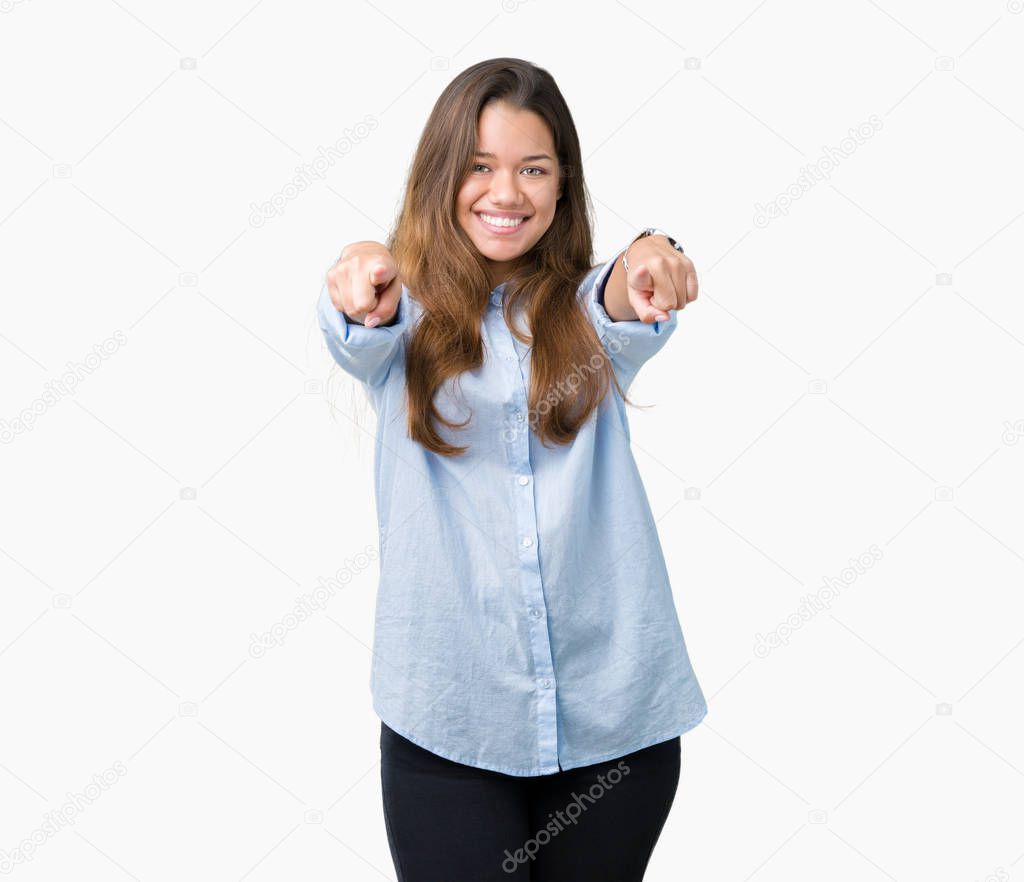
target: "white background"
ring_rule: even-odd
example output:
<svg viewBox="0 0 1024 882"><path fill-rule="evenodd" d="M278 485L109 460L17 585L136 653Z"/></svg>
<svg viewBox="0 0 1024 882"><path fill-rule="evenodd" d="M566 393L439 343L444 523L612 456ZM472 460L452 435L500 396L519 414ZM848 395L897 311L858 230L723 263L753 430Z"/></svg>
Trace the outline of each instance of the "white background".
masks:
<svg viewBox="0 0 1024 882"><path fill-rule="evenodd" d="M0 4L0 431L0 696L0 856L12 851L105 769L113 781L10 874L20 880L394 880L381 811L378 724L368 696L376 565L356 556L375 547L372 410L326 353L313 311L325 270L346 242L386 237L418 138L434 100L456 73L481 59L511 54L551 71L575 115L597 217L597 259L606 260L646 225L663 226L683 242L701 277L700 299L680 314L681 329L634 383L633 445L658 522L685 636L711 712L683 741L681 787L646 878L663 880L984 880L1024 878L1024 648L1024 520L1019 502L1024 461L1024 312L1019 264L1024 226L1024 13L1007 2L693 3L301 3L2 0ZM283 622L301 597L346 567L355 577L260 659L249 654L250 638ZM284 193L293 176L347 136L346 153L306 190ZM793 187L786 213L759 225L756 213ZM800 191L800 173L832 156L830 175ZM800 615L828 581L841 585L826 607ZM758 654L759 637L783 629L787 642ZM256 225L252 207L278 198L278 212ZM859 143L842 140L876 116L879 128ZM846 568L862 555L874 565L858 574ZM75 389L54 385L77 369Z"/></svg>

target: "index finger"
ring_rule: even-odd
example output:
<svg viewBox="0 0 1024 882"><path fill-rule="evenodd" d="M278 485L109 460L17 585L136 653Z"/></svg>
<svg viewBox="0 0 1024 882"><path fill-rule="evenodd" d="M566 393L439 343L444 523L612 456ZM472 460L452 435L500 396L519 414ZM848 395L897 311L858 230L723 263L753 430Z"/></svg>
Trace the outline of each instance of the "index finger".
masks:
<svg viewBox="0 0 1024 882"><path fill-rule="evenodd" d="M371 327L381 324L386 324L397 312L402 290L400 275L396 274L386 289L378 295L377 301L371 312L364 318L364 325ZM371 323L371 319L377 319L377 321Z"/></svg>

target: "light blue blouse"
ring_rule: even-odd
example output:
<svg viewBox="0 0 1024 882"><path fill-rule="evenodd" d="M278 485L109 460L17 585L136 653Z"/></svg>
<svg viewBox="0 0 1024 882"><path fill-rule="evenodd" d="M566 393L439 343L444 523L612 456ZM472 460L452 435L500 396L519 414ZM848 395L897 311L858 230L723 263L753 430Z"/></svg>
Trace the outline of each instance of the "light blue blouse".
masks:
<svg viewBox="0 0 1024 882"><path fill-rule="evenodd" d="M444 384L436 397L438 409L455 422L473 416L463 430L437 429L448 442L470 447L460 458L441 457L409 439L406 430L404 343L422 308L403 284L396 325L371 328L348 322L322 288L317 315L333 360L365 385L377 417L374 475L380 542L380 571L370 685L375 713L393 730L431 752L460 763L517 776L543 775L616 758L688 731L702 720L708 709L687 652L654 519L632 452L625 404L613 387L570 445L545 448L527 424L530 348L511 335L501 310L504 284L494 289L482 326L484 365ZM621 252L586 275L578 296L627 392L639 368L663 346L679 324L674 310L666 322L612 321L603 307L604 286ZM572 394L575 378L568 373L561 394Z"/></svg>

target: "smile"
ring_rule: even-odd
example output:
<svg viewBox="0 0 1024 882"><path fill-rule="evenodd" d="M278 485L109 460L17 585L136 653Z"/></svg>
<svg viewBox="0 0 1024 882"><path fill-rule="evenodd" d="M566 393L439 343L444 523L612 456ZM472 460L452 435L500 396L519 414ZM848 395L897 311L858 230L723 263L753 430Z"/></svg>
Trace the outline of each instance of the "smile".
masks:
<svg viewBox="0 0 1024 882"><path fill-rule="evenodd" d="M474 212L484 228L495 235L510 235L518 232L529 219L528 217L512 218L505 218L489 215L485 213Z"/></svg>

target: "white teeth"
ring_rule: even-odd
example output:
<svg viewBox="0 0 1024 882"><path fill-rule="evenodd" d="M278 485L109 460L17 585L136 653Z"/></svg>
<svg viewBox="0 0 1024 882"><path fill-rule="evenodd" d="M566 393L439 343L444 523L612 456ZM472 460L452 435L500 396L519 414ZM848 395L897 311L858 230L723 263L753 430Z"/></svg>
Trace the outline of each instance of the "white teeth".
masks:
<svg viewBox="0 0 1024 882"><path fill-rule="evenodd" d="M481 218L490 225L505 227L514 227L519 225L523 222L524 218L500 218L480 213Z"/></svg>

